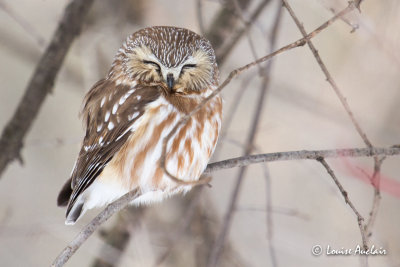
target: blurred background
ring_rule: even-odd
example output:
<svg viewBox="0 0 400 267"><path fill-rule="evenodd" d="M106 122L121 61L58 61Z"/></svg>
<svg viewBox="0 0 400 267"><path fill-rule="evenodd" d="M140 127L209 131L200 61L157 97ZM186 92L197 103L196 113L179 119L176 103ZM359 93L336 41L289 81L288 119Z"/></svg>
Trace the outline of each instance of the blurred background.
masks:
<svg viewBox="0 0 400 267"><path fill-rule="evenodd" d="M100 210L89 212L74 226L64 226L65 210L56 206L57 193L69 175L77 155L84 132L78 115L84 95L96 81L105 76L116 52L127 36L141 28L156 25L170 25L188 28L208 37L216 48L222 82L232 70L300 38L300 33L286 9L280 9L281 1L237 0L168 0L96 0L91 7L80 34L71 47L56 80L53 91L46 99L24 142L22 153L24 166L14 160L0 178L0 266L49 266L57 255ZM222 251L217 266L360 266L360 258L355 256L313 256L310 249L315 245L349 249L362 244L356 217L321 164L316 161L302 160L252 165L245 171ZM249 70L231 82L222 93L224 100L223 136L219 143L212 162L243 155L249 146L253 153L366 147L306 45L286 52L274 58L271 64ZM213 172L212 187L197 188L185 196L177 196L162 203L148 207L126 209L114 216L81 247L65 266L206 266L224 227L224 221L238 177L239 168ZM354 11L319 34L313 41L326 65L345 96L355 116L375 147L388 147L399 143L400 125L400 31L400 2L396 0L364 0L361 13ZM4 128L12 116L40 58L50 40L69 1L0 0L0 129ZM386 249L388 255L368 257L369 266L400 266L400 194L386 191L383 186L381 199L369 244ZM357 209L367 220L374 200L374 187L358 178L367 173L372 174L373 158L347 159L327 159ZM291 0L290 4L308 32L313 30L347 5L347 0ZM393 156L386 159L382 166L382 182L399 182L400 158ZM248 143L254 117L257 112L262 112L253 144ZM266 88L261 109L258 105L262 88Z"/></svg>

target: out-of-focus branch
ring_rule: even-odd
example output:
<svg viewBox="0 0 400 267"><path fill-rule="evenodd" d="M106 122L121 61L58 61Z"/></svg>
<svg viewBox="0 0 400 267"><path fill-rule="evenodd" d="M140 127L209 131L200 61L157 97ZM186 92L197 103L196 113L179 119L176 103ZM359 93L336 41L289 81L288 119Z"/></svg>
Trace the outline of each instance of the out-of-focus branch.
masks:
<svg viewBox="0 0 400 267"><path fill-rule="evenodd" d="M175 246L185 233L193 220L194 216L200 201L200 198L203 187L197 187L191 192L190 201L187 205L184 215L177 228L175 232L170 236L166 251L157 258L155 262L154 267L158 266L162 266L162 264L166 259L169 255Z"/></svg>
<svg viewBox="0 0 400 267"><path fill-rule="evenodd" d="M231 37L224 39L227 40L223 43L221 45L217 50L216 48L216 54L219 64L222 64L226 59L230 53L244 34L247 32L250 27L258 18L264 9L271 1L272 0L265 0L261 2L260 2L251 15L248 21L245 22L245 26L241 29L237 31L235 31L233 35ZM242 6L241 11L243 12L245 11Z"/></svg>
<svg viewBox="0 0 400 267"><path fill-rule="evenodd" d="M237 14L233 11L236 11L232 8L234 4L233 0L228 0L224 2L224 5L217 14L211 24L208 32L204 35L211 43L216 50L216 55L218 60L221 65L223 60L221 59L219 53L224 50L224 45L227 40L229 40L232 33L236 28L236 26L239 20ZM245 10L250 6L251 0L239 0L239 4L242 9Z"/></svg>
<svg viewBox="0 0 400 267"><path fill-rule="evenodd" d="M34 73L19 104L15 113L3 130L0 140L0 145L1 149L0 156L0 176L9 163L15 159L19 159L22 163L21 151L24 139L39 111L46 97L52 90L57 74L68 51L74 39L80 33L84 19L93 1L94 0L75 0L69 3L57 28L49 45L37 65Z"/></svg>
<svg viewBox="0 0 400 267"><path fill-rule="evenodd" d="M197 6L196 11L197 9L197 18L200 31L200 32L202 35L205 34L205 29L203 17L203 0L196 0Z"/></svg>
<svg viewBox="0 0 400 267"><path fill-rule="evenodd" d="M244 179L247 168L244 166L239 171L226 214L225 215L221 229L213 246L207 266L212 267L217 266L218 264L221 253L232 222L234 210L235 210L243 179ZM259 71L263 75L263 79L258 97L258 102L255 108L254 115L249 134L245 145L244 154L248 155L252 152L257 131L262 112L265 107L265 101L270 82L270 74L272 67L273 61L269 61L267 65ZM281 6L279 6L279 11L276 17L270 41L270 49L272 52L275 48L275 44L277 37L278 28L281 16Z"/></svg>
<svg viewBox="0 0 400 267"><path fill-rule="evenodd" d="M132 206L126 209L126 214L120 214L118 219L116 223L110 229L106 231L101 231L101 235L104 240L106 244L102 246L101 250L98 256L94 262L93 261L92 267L108 267L117 266L121 259L122 254L125 250L128 243L131 238L132 229L135 229L142 221L144 217L145 213L146 207L142 206L140 207ZM110 246L116 250L109 250Z"/></svg>
<svg viewBox="0 0 400 267"><path fill-rule="evenodd" d="M43 37L25 18L25 17L21 16L12 9L4 0L0 0L0 8L5 12L18 24L23 28L26 33L32 37L40 48L44 47L46 43L45 39Z"/></svg>
<svg viewBox="0 0 400 267"><path fill-rule="evenodd" d="M217 236L219 227L221 224L218 213L215 209L211 199L205 199L205 202L198 205L195 211L195 218L191 224L191 233L194 240L200 240L196 242L195 253L195 259L196 265L194 266L202 267L206 266L209 257L212 249L212 244L214 243ZM224 246L219 264L219 267L244 267L249 265L246 258L241 256L240 251L228 242Z"/></svg>

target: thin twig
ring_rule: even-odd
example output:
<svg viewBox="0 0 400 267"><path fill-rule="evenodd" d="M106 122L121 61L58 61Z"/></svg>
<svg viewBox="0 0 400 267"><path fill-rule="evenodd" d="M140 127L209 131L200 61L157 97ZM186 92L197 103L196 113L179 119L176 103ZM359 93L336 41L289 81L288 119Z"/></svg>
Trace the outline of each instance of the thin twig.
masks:
<svg viewBox="0 0 400 267"><path fill-rule="evenodd" d="M355 33L354 32L359 29L359 25L357 24L352 23L351 21L344 17L342 17L341 20L353 29L349 32L351 33ZM332 13L336 13L335 9L333 8L329 8L329 9Z"/></svg>
<svg viewBox="0 0 400 267"><path fill-rule="evenodd" d="M371 178L371 184L373 185L374 189L374 194L371 211L370 211L368 220L365 226L365 230L367 234L367 240L368 242L372 234L372 228L376 219L376 218L379 208L381 198L380 189L380 172L381 166L383 162L386 158L384 155L381 159L377 159L377 157L375 157L374 171Z"/></svg>
<svg viewBox="0 0 400 267"><path fill-rule="evenodd" d="M100 225L106 221L115 213L119 211L140 195L140 190L136 189L127 193L115 201L110 204L100 213L88 224L84 227L81 231L58 256L53 262L52 266L57 267L63 266L78 249L93 233Z"/></svg>
<svg viewBox="0 0 400 267"><path fill-rule="evenodd" d="M272 197L271 182L271 178L267 163L262 166L264 167L263 168L266 188L265 196L266 194L266 223L267 233L268 247L270 254L270 259L272 267L274 267L278 266L277 258L275 249L274 238L274 231L273 210Z"/></svg>
<svg viewBox="0 0 400 267"><path fill-rule="evenodd" d="M400 148L396 147L379 148L376 147L372 148L359 148L324 150L318 150L310 151L306 150L260 154L251 155L229 159L209 164L204 172L206 174L219 170L228 169L235 167L240 167L263 162L268 162L292 160L314 159L315 160L321 157L326 158L353 157L364 157L383 156L381 155L389 156L400 155Z"/></svg>
<svg viewBox="0 0 400 267"><path fill-rule="evenodd" d="M69 3L57 28L49 45L37 65L35 71L13 116L4 129L0 139L0 145L1 149L0 156L0 176L11 161L18 158L22 163L22 158L20 154L23 146L23 141L47 95L51 92L58 72L67 53L75 37L80 33L84 19L93 1L94 0L75 0Z"/></svg>
<svg viewBox="0 0 400 267"><path fill-rule="evenodd" d="M337 178L335 174L323 157L319 157L321 158L317 158L317 161L321 163L325 168L335 183L344 198L346 204L348 204L355 214L356 215L358 224L362 238L363 248L365 249L369 248L367 246L367 241L366 232L364 228L363 223L364 219L355 207L353 203L351 201L348 196L348 194L341 184Z"/></svg>
<svg viewBox="0 0 400 267"><path fill-rule="evenodd" d="M355 118L347 101L334 79L333 79L326 66L319 55L318 51L313 44L311 40L307 39L307 44L312 52L321 69L326 77L327 80L335 92L340 101L351 120L354 126L366 145L369 147L372 147L372 144L361 127L358 122ZM293 10L286 0L281 0L295 22L301 33L304 37L309 36L308 35L304 27L297 17ZM356 5L353 1L349 2L349 7L353 6L355 9Z"/></svg>

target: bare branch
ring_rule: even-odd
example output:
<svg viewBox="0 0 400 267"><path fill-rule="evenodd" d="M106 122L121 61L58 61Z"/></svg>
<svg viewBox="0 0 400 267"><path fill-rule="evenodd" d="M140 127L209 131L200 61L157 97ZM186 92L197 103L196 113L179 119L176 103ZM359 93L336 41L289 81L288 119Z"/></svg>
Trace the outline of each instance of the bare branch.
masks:
<svg viewBox="0 0 400 267"><path fill-rule="evenodd" d="M115 213L119 211L140 195L138 188L127 193L115 201L110 204L100 213L88 224L84 227L81 231L58 256L53 262L52 266L57 267L63 266L78 249L93 233L100 225L106 221Z"/></svg>
<svg viewBox="0 0 400 267"><path fill-rule="evenodd" d="M400 148L396 147L380 148L375 147L373 148L355 148L347 149L325 150L318 150L310 151L306 150L298 151L280 152L274 153L258 154L234 158L208 164L207 168L203 173L210 173L219 170L245 166L252 164L264 162L268 162L292 160L314 159L315 160L319 158L359 157L368 157L384 155L388 156L399 155L400 153Z"/></svg>
<svg viewBox="0 0 400 267"><path fill-rule="evenodd" d="M351 120L354 126L366 145L369 147L372 147L372 143L370 141L354 116L346 99L336 83L333 79L326 66L323 62L317 50L313 44L311 40L307 39L307 44L312 52L321 69L326 77L327 80L336 94L343 106ZM297 17L293 10L288 3L287 0L282 0L286 8L298 27L304 38L308 36L308 35L304 27ZM359 0L356 5L356 3L352 1L348 3L350 8L350 6L359 7Z"/></svg>
<svg viewBox="0 0 400 267"><path fill-rule="evenodd" d="M317 159L325 168L329 174L332 178L336 185L339 189L344 198L345 202L349 205L355 214L356 215L358 224L362 238L363 247L364 249L368 249L367 244L367 238L363 223L364 219L355 207L353 203L350 200L347 193L337 178L335 174L323 157L317 158Z"/></svg>
<svg viewBox="0 0 400 267"><path fill-rule="evenodd" d="M62 18L50 43L36 67L35 71L18 106L16 111L4 129L0 141L0 146L2 149L0 153L0 176L9 163L15 159L23 160L20 155L24 139L38 113L40 108L46 97L52 90L57 74L68 51L75 37L80 33L84 19L93 1L94 0L74 0L67 5Z"/></svg>
<svg viewBox="0 0 400 267"><path fill-rule="evenodd" d="M196 0L197 8L197 18L200 31L201 34L203 35L205 33L205 29L203 17L203 0Z"/></svg>

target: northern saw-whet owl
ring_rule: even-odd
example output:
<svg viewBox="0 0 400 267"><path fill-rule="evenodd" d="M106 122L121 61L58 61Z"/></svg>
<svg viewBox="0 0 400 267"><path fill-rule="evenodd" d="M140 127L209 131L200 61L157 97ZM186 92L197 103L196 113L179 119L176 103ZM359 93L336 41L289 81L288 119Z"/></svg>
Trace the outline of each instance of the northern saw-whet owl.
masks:
<svg viewBox="0 0 400 267"><path fill-rule="evenodd" d="M158 202L169 196L190 190L194 186L174 182L160 167L163 140L179 121L217 88L219 72L214 51L209 41L190 30L173 27L160 26L142 29L129 36L117 53L107 77L97 82L85 96L82 115L86 130L81 149L70 178L63 187L58 197L58 206L67 206L65 224L73 224L89 209L106 205L133 189L139 189L140 195L131 203L137 205ZM197 181L205 169L215 148L221 126L222 99L217 95L185 123L181 125L168 141L166 148L165 166L169 173L184 181Z"/></svg>

